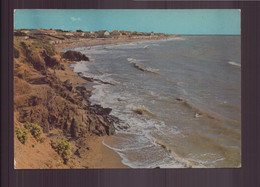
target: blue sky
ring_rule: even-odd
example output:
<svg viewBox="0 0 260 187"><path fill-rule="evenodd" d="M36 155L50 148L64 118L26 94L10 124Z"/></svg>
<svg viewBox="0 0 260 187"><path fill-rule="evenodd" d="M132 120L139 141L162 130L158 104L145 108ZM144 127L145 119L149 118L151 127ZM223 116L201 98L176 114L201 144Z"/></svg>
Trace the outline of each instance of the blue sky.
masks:
<svg viewBox="0 0 260 187"><path fill-rule="evenodd" d="M156 32L172 34L205 35L240 35L240 11L233 9L209 9L205 10L199 9L194 9L190 10L186 9L179 10L169 9L133 9L131 10L115 9L38 9L18 9L15 11L14 22L14 29L40 29L38 28L46 29L57 29L70 30L74 31L80 29L86 31L106 30L110 31L115 30L126 30L144 32Z"/></svg>

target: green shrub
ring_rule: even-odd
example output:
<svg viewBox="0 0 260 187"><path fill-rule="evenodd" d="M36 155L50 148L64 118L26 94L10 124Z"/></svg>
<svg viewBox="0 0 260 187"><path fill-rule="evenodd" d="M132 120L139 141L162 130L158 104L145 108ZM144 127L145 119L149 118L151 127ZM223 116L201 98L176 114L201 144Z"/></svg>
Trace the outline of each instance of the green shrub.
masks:
<svg viewBox="0 0 260 187"><path fill-rule="evenodd" d="M53 46L49 44L43 44L43 46L42 46L45 50L47 55L50 56L54 56L56 53L54 46Z"/></svg>
<svg viewBox="0 0 260 187"><path fill-rule="evenodd" d="M23 144L25 144L25 143L28 138L28 134L26 130L24 129L20 129L22 128L15 127L14 129L17 137L19 141Z"/></svg>
<svg viewBox="0 0 260 187"><path fill-rule="evenodd" d="M71 150L70 143L66 140L61 140L57 142L52 142L51 144L53 149L63 158L65 165L69 159L69 156L71 152L69 151Z"/></svg>
<svg viewBox="0 0 260 187"><path fill-rule="evenodd" d="M45 138L41 137L40 139L39 137L39 142L42 143L45 141Z"/></svg>
<svg viewBox="0 0 260 187"><path fill-rule="evenodd" d="M39 125L32 123L26 122L24 125L24 126L34 137L38 142L39 140L41 135L43 131L42 132L42 127L39 126Z"/></svg>
<svg viewBox="0 0 260 187"><path fill-rule="evenodd" d="M32 52L28 47L25 42L21 41L23 42L20 42L20 44L22 48L25 52L26 57L30 56L30 55Z"/></svg>

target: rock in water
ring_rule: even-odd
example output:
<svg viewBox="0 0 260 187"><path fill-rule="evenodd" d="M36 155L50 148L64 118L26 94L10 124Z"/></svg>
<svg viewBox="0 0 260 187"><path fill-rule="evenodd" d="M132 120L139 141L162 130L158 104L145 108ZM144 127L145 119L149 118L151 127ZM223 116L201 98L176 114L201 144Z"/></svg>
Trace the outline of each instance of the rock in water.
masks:
<svg viewBox="0 0 260 187"><path fill-rule="evenodd" d="M80 52L70 50L66 52L61 56L64 58L68 59L72 61L89 61L89 58Z"/></svg>

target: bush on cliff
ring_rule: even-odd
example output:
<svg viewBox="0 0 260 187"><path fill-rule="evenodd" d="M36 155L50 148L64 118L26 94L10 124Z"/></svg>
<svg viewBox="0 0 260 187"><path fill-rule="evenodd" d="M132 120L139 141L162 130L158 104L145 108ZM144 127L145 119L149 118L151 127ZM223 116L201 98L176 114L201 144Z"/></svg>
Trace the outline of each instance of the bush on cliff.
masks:
<svg viewBox="0 0 260 187"><path fill-rule="evenodd" d="M28 138L28 134L26 130L21 128L15 127L14 126L14 130L17 137L19 141L23 144L25 144L25 143Z"/></svg>
<svg viewBox="0 0 260 187"><path fill-rule="evenodd" d="M55 57L51 57L46 55L46 57L44 58L46 66L55 69L53 68L57 69L60 65L60 63Z"/></svg>
<svg viewBox="0 0 260 187"><path fill-rule="evenodd" d="M66 140L61 140L57 142L52 142L51 145L54 150L63 158L65 165L69 159L69 156L71 152L70 149L71 151L70 143Z"/></svg>
<svg viewBox="0 0 260 187"><path fill-rule="evenodd" d="M43 128L38 125L33 123L26 122L24 125L25 128L32 134L34 138L38 141L40 140L40 135L41 137L43 130L41 129Z"/></svg>
<svg viewBox="0 0 260 187"><path fill-rule="evenodd" d="M34 51L32 46L28 44L28 45L24 42L20 42L20 44L23 50L22 51L22 52L26 57L29 63L30 62L32 64L35 69L39 71L43 71L43 73L46 69L46 66L44 61L42 57L36 52Z"/></svg>
<svg viewBox="0 0 260 187"><path fill-rule="evenodd" d="M43 48L45 49L47 55L52 56L54 56L56 53L54 46L47 44L43 44Z"/></svg>
<svg viewBox="0 0 260 187"><path fill-rule="evenodd" d="M31 53L32 52L28 47L25 42L21 41L23 42L20 42L20 44L25 53L25 56L28 57Z"/></svg>
<svg viewBox="0 0 260 187"><path fill-rule="evenodd" d="M46 66L44 61L42 57L38 54L37 53L33 53L27 58L30 59L31 62L34 68L39 71L44 71L46 70Z"/></svg>
<svg viewBox="0 0 260 187"><path fill-rule="evenodd" d="M35 38L34 39L36 40L31 43L31 49L32 51L36 49L44 49L44 52L49 56L54 56L56 53L56 51L53 45L49 44L47 40L42 37L38 37L38 36Z"/></svg>
<svg viewBox="0 0 260 187"><path fill-rule="evenodd" d="M61 56L64 58L68 59L72 61L89 61L89 58L83 54L79 52L75 51L72 51L70 50L66 52Z"/></svg>

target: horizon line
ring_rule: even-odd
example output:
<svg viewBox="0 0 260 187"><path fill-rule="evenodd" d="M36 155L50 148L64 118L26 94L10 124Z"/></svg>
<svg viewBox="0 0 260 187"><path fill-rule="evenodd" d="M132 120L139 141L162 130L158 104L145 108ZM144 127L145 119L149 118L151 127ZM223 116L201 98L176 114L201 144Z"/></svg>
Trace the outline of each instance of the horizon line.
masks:
<svg viewBox="0 0 260 187"><path fill-rule="evenodd" d="M240 34L221 34L221 33L219 34L215 33L217 34L212 33L214 34L189 34L173 33L169 33L157 32L149 31L151 32L142 31L138 31L134 30L136 31L128 30L122 30L114 29L113 31L115 30L122 31L138 32L149 33L162 34L175 35L192 36L198 36L213 35L230 36L241 36L241 32ZM77 29L73 30L67 30L55 28L56 29L49 28L51 29L41 28L23 28L15 29L16 28L12 29L15 31L16 30L35 30L39 29L48 30L58 30L70 32L76 32L77 30L81 30L83 32L89 32L104 31L113 32L108 29L107 30L105 29L92 31L88 30Z"/></svg>

